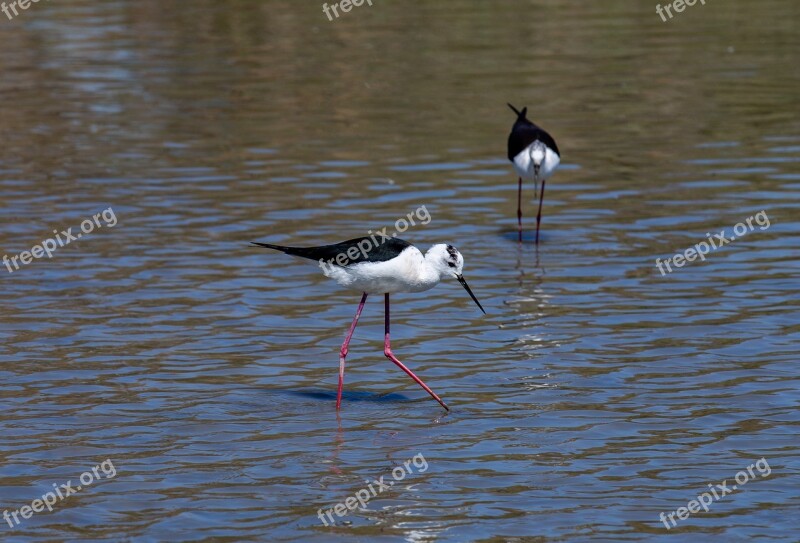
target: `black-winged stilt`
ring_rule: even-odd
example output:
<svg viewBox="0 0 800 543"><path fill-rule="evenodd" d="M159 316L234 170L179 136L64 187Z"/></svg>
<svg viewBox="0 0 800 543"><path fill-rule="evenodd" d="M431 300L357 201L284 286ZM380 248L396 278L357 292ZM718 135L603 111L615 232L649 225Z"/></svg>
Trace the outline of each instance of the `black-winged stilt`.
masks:
<svg viewBox="0 0 800 543"><path fill-rule="evenodd" d="M539 234L542 206L546 180L550 177L560 162L560 154L555 141L547 132L526 118L527 106L521 112L509 103L508 105L517 115L517 119L514 124L508 140L508 156L519 176L518 199L518 214L519 241L522 242L522 213L521 208L522 182L523 178L527 180L532 179L535 183L535 189L538 193L538 181L542 180L542 186L537 217L536 245L539 241Z"/></svg>
<svg viewBox="0 0 800 543"><path fill-rule="evenodd" d="M462 274L464 260L459 251L451 245L443 244L434 245L423 255L421 251L406 241L396 238L378 237L357 238L331 245L304 248L252 242L253 245L281 251L287 254L319 261L324 274L333 279L340 285L363 293L356 313L341 348L336 410L340 409L342 396L345 361L349 344L366 301L368 294L385 294L385 328L384 355L405 372L447 410L447 405L420 379L393 355L390 344L390 293L421 292L431 289L446 277L453 277L457 279L480 309L485 312L466 282Z"/></svg>

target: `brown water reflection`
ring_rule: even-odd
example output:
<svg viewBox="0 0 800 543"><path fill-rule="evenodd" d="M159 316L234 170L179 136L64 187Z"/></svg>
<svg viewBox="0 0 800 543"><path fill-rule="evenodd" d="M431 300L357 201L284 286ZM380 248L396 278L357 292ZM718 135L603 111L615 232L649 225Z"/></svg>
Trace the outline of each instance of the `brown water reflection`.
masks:
<svg viewBox="0 0 800 543"><path fill-rule="evenodd" d="M0 510L16 510L110 457L119 472L11 529L0 521L2 541L376 541L693 541L716 534L728 541L796 541L797 488L798 227L800 142L797 4L776 1L699 4L664 24L650 2L376 2L329 23L316 2L39 2L11 22L0 17L0 237L3 254L14 255L110 206L120 221L15 272L2 274L0 325ZM403 235L421 246L451 241L465 254L467 278L490 315L483 317L454 281L425 294L396 297L392 347L454 410L448 415L382 356L383 304L369 300L351 347L342 417L334 412L338 346L359 298L328 283L313 265L246 247L249 240L310 244L340 240L391 224L424 204L433 220ZM504 103L523 105L558 138L563 164L548 187L541 250L515 244L515 179L504 155L511 115ZM326 529L316 516L419 452L431 466L342 519L343 525ZM659 276L654 259L670 256L764 209L772 224L666 277ZM657 519L764 456L773 470L668 532ZM527 225L533 226L533 193L528 186Z"/></svg>

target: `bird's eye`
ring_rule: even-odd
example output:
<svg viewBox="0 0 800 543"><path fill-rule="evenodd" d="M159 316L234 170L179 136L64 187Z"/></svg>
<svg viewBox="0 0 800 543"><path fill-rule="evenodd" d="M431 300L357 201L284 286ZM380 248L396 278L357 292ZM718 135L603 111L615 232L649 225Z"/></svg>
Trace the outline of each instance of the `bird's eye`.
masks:
<svg viewBox="0 0 800 543"><path fill-rule="evenodd" d="M453 262L448 262L449 267L454 268L456 267L456 264Z"/></svg>

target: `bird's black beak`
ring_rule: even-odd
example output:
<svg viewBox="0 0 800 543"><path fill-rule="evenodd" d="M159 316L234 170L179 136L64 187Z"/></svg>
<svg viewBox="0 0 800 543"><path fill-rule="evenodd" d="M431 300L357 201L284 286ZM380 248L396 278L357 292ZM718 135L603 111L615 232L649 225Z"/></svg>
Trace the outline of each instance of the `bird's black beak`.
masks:
<svg viewBox="0 0 800 543"><path fill-rule="evenodd" d="M472 299L478 306L484 314L487 314L471 290L463 276L464 275L458 275L457 278L458 280L465 289Z"/></svg>

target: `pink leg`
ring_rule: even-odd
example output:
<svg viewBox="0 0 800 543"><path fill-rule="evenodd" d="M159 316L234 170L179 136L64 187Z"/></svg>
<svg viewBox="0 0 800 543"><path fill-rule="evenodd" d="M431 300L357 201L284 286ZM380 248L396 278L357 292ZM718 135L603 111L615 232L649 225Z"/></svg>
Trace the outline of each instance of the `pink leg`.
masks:
<svg viewBox="0 0 800 543"><path fill-rule="evenodd" d="M542 187L537 217L536 243L538 246L539 240L539 234L541 218L542 206L543 199L545 188L546 179L542 179Z"/></svg>
<svg viewBox="0 0 800 543"><path fill-rule="evenodd" d="M385 338L384 355L398 366L433 397L444 408L449 411L448 406L441 400L439 396L435 393L407 367L395 357L391 350L390 343L390 308L389 295L388 292L385 296Z"/></svg>
<svg viewBox="0 0 800 543"><path fill-rule="evenodd" d="M340 356L339 379L338 385L336 407L337 411L340 409L343 389L343 382L345 363L345 359L348 352L348 346L353 334L361 314L367 298L367 293L363 293L362 297L355 316L340 351Z"/></svg>
<svg viewBox="0 0 800 543"><path fill-rule="evenodd" d="M519 242L522 243L522 215L521 206L522 184L522 179L523 178L519 177L518 196L518 210L517 214L518 218L518 224Z"/></svg>

